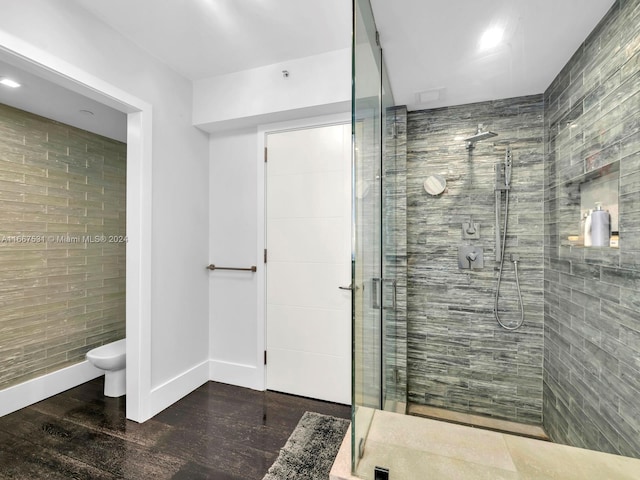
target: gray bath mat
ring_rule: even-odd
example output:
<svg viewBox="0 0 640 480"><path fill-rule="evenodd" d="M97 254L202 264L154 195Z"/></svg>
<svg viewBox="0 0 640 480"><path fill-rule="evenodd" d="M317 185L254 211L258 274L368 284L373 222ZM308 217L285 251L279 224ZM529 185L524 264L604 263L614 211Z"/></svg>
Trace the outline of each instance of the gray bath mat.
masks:
<svg viewBox="0 0 640 480"><path fill-rule="evenodd" d="M350 422L348 420L306 411L281 451L278 457L262 480L325 480L329 479L329 473Z"/></svg>

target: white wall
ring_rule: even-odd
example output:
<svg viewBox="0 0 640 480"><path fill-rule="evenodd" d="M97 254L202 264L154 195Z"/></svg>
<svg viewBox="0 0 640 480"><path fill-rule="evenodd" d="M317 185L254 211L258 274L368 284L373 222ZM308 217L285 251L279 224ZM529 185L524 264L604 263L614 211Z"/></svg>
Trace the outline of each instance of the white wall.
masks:
<svg viewBox="0 0 640 480"><path fill-rule="evenodd" d="M343 112L350 110L351 94L351 49L343 49L326 53L211 78L194 81L194 124L209 132L232 129L236 129L263 124ZM285 78L282 73L286 69L290 74Z"/></svg>
<svg viewBox="0 0 640 480"><path fill-rule="evenodd" d="M156 413L207 379L206 363L208 356L208 273L203 267L208 263L208 136L192 126L192 90L191 83L160 63L104 24L66 0L30 0L26 2L0 0L0 33L16 37L150 104L153 110L152 124L153 178L152 211L151 357L150 385L152 390L150 414Z"/></svg>
<svg viewBox="0 0 640 480"><path fill-rule="evenodd" d="M261 371L257 352L259 347L258 332L256 327L257 309L257 277L263 273L262 259L257 258L257 169L256 154L258 146L256 128L223 134L212 134L210 142L210 206L210 262L220 266L237 267L257 266L258 273L215 271L210 273L210 310L211 314L210 337L211 378L217 381L261 389Z"/></svg>

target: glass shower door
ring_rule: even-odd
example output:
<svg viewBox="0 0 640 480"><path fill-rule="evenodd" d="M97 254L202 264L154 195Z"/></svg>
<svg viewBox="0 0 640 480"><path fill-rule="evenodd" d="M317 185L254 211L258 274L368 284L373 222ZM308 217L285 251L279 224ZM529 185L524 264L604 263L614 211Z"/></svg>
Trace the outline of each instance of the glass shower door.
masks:
<svg viewBox="0 0 640 480"><path fill-rule="evenodd" d="M354 224L353 273L353 321L352 456L352 469L356 466L364 447L369 426L375 410L382 407L382 394L381 341L382 337L381 308L382 295L381 228L382 202L380 79L381 51L376 41L376 30L368 0L354 0L353 53L352 131L353 137L353 220Z"/></svg>
<svg viewBox="0 0 640 480"><path fill-rule="evenodd" d="M387 133L391 125L388 114L394 102L386 75L372 12L368 0L355 0L354 9L352 121L353 145L353 221L354 225L353 256L353 370L352 467L354 471L365 447L368 430L376 410L388 408L396 411L398 402L404 404L404 389L397 389L398 381L396 334L398 297L397 292L395 237L397 209L393 205L398 193L393 183L395 165L386 161L388 151L394 138Z"/></svg>

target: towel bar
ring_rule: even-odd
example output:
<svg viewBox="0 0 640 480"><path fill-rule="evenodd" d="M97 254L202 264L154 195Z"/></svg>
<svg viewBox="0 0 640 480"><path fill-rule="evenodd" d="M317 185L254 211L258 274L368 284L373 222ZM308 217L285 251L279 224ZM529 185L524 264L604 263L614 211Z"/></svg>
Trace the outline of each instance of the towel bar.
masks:
<svg viewBox="0 0 640 480"><path fill-rule="evenodd" d="M248 271L255 272L257 271L257 267L255 265L248 268L228 267L220 267L213 264L211 264L205 267L210 270L222 270L243 271Z"/></svg>

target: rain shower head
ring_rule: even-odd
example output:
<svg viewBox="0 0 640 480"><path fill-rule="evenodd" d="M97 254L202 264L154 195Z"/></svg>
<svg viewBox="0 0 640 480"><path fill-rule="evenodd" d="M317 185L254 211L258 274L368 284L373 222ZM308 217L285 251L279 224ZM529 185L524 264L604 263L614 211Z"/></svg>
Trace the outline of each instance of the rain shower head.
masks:
<svg viewBox="0 0 640 480"><path fill-rule="evenodd" d="M476 134L464 140L467 142L467 150L471 150L475 147L475 143L498 135L499 134L488 131L483 131L483 125L479 123Z"/></svg>

